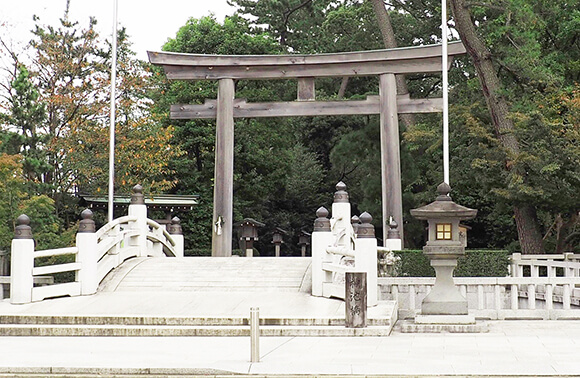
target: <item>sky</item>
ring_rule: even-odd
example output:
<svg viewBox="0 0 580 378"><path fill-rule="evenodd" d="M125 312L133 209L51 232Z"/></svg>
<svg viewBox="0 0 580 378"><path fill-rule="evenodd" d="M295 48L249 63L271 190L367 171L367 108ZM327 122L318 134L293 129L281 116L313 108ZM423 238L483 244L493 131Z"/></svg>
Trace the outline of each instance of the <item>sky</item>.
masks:
<svg viewBox="0 0 580 378"><path fill-rule="evenodd" d="M168 38L175 37L177 31L190 17L199 18L213 13L218 21L222 22L225 16L233 14L236 9L228 5L226 0L118 0L118 24L126 28L133 45L133 49L139 59L147 59L146 50L159 51ZM8 36L14 46L23 45L31 39L32 35L29 31L34 27L33 15L39 16L41 23L58 26L58 21L64 14L67 0L0 0L0 32L3 37ZM93 16L98 20L97 28L102 38L109 39L112 34L114 0L70 0L69 20L79 22L80 26L84 27L88 25L89 17Z"/></svg>

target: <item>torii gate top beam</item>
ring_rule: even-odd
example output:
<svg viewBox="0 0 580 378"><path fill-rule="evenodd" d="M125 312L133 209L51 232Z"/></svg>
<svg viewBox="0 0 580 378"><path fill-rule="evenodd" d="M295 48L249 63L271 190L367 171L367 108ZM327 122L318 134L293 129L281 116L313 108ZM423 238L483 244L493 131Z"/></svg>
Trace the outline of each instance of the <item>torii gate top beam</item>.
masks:
<svg viewBox="0 0 580 378"><path fill-rule="evenodd" d="M317 77L364 76L388 73L399 74L441 72L442 62L442 45L433 45L368 51L326 54L302 55L214 55L161 52L148 52L150 63L163 66L168 78L175 80L218 80L223 78L236 79L275 79ZM456 41L448 44L448 56L465 54L466 50L461 41Z"/></svg>
<svg viewBox="0 0 580 378"><path fill-rule="evenodd" d="M203 104L172 105L171 118L184 119L216 118L216 151L212 248L212 256L231 256L233 217L233 199L234 117L263 117L308 116L346 114L379 114L381 133L381 161L383 226L390 215L394 217L403 236L403 221L399 142L398 113L441 111L440 99L426 99L416 100L397 95L395 78L396 74L437 73L442 71L442 45L422 46L370 51L308 55L209 55L155 52L148 52L150 62L163 67L168 79L175 80L218 80L218 100L208 100ZM379 77L379 96L362 101L315 101L315 77L350 77L371 75ZM236 79L298 79L297 102L250 103L235 98L235 83ZM449 63L454 56L463 54L467 51L460 41L448 44Z"/></svg>

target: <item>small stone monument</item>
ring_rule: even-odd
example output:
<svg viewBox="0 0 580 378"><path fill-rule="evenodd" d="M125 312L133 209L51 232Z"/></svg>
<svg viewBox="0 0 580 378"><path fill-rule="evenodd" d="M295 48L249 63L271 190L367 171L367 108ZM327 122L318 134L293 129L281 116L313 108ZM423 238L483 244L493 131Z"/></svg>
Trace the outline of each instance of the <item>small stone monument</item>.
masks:
<svg viewBox="0 0 580 378"><path fill-rule="evenodd" d="M366 272L345 272L345 326L348 328L365 328L367 324L367 281Z"/></svg>
<svg viewBox="0 0 580 378"><path fill-rule="evenodd" d="M284 242L283 237L289 233L279 227L276 227L274 231L273 230L272 242L270 243L274 244L275 248L275 257L280 257L280 254L281 246Z"/></svg>
<svg viewBox="0 0 580 378"><path fill-rule="evenodd" d="M245 218L239 225L241 228L241 235L240 240L245 244L246 257L253 257L253 243L258 240L258 228L266 225L252 218Z"/></svg>
<svg viewBox="0 0 580 378"><path fill-rule="evenodd" d="M306 254L308 246L310 246L311 242L310 243L311 238L311 234L303 230L302 230L299 237L299 241L298 244L301 248L301 256L306 258Z"/></svg>
<svg viewBox="0 0 580 378"><path fill-rule="evenodd" d="M421 314L415 318L415 323L434 324L474 324L474 318L468 315L468 306L467 299L460 293L453 280L453 271L457 265L457 259L465 253L464 247L459 237L459 221L475 218L477 211L454 203L449 195L451 188L447 183L442 183L437 188L438 196L435 201L427 205L410 211L415 218L428 221L428 240L423 250L424 254L428 257L436 273L436 281L430 293L424 298L421 308Z"/></svg>

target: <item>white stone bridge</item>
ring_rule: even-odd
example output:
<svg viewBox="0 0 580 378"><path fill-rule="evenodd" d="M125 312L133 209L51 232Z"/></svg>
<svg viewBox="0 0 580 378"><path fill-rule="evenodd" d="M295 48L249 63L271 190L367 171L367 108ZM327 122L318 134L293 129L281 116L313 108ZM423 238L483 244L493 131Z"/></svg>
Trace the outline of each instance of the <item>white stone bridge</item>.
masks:
<svg viewBox="0 0 580 378"><path fill-rule="evenodd" d="M355 231L350 221L350 206L343 187L338 184L331 221L326 210L319 210L312 241L313 257L183 257L183 238L178 221L174 220L167 230L147 217L147 210L138 187L133 195L128 215L117 219L96 231L89 211L84 211L75 247L35 252L32 231L25 216L19 219L12 248L12 275L1 279L0 284L10 284L10 297L0 301L0 335L116 335L120 336L183 335L249 335L248 318L250 307L260 307L262 335L361 335L372 336L389 335L397 319L412 318L420 312L420 302L434 284L434 278L394 277L377 277L377 247L369 216L363 215ZM580 279L580 255L513 256L511 277L473 278L456 278L455 282L468 299L470 313L479 319L579 319ZM345 328L344 273L363 269L368 275L368 328ZM34 266L35 258L70 254L74 262L47 266ZM75 271L72 282L53 284L50 274ZM397 240L389 240L390 245L397 245Z"/></svg>

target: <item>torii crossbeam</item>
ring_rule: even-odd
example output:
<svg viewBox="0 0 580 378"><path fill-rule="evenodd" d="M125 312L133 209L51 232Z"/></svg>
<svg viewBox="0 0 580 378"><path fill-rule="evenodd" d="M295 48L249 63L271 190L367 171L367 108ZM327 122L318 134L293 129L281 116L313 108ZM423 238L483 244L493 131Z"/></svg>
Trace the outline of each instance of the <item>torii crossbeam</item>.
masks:
<svg viewBox="0 0 580 378"><path fill-rule="evenodd" d="M168 78L174 80L218 80L218 98L199 105L179 104L171 106L171 119L216 119L216 136L212 256L231 256L233 223L233 200L234 118L380 114L381 147L382 203L383 229L387 229L390 215L398 223L403 236L403 220L398 113L442 112L442 98L411 99L407 96L397 96L395 78L396 74L438 73L442 71L442 45L425 46L345 53L304 55L212 55L157 52L148 52L150 62L163 67ZM370 96L364 101L315 101L315 77L350 77L354 76L379 76L379 96ZM298 79L298 99L294 102L278 102L254 103L235 98L234 80L253 79ZM448 44L448 56L452 58L467 52L460 41Z"/></svg>

